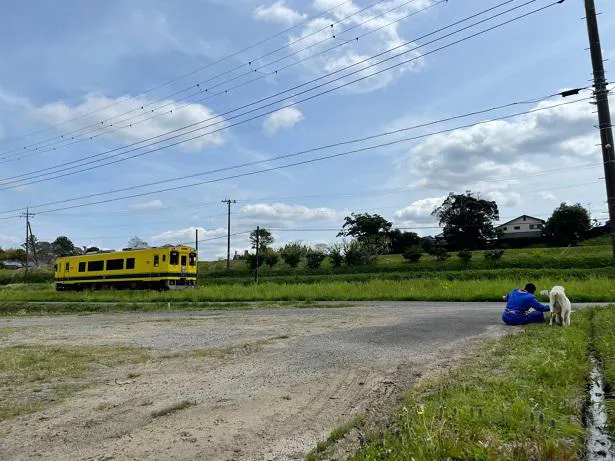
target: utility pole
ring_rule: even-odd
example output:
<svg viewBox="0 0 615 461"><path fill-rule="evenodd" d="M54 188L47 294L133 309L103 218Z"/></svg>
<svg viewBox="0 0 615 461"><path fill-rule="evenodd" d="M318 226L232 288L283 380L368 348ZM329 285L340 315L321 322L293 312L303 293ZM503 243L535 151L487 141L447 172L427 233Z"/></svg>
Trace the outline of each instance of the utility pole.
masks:
<svg viewBox="0 0 615 461"><path fill-rule="evenodd" d="M28 207L25 214L19 215L26 218L26 230L25 251L26 255L25 268L25 274L24 278L26 278L28 274L28 260L29 250L30 236L32 235L31 230L30 221L29 223L29 218L35 215L30 213ZM34 247L32 251L35 251Z"/></svg>
<svg viewBox="0 0 615 461"><path fill-rule="evenodd" d="M615 264L615 164L614 145L608 97L607 81L605 74L594 0L585 0L586 19L594 79L594 92L596 99L599 123L598 127L600 131L602 152L604 165L607 196L613 251L613 259Z"/></svg>
<svg viewBox="0 0 615 461"><path fill-rule="evenodd" d="M235 204L237 202L234 200L228 199L220 201L223 203L227 203L228 209L227 235L227 270L231 269L230 268L230 248L231 226L231 204Z"/></svg>
<svg viewBox="0 0 615 461"><path fill-rule="evenodd" d="M199 228L195 229L195 249L197 257L197 261L198 259L198 246L199 240L198 233L198 229Z"/></svg>
<svg viewBox="0 0 615 461"><path fill-rule="evenodd" d="M259 226L257 226L256 231L256 261L255 278L255 282L258 283L259 269L259 256L260 236L260 230Z"/></svg>

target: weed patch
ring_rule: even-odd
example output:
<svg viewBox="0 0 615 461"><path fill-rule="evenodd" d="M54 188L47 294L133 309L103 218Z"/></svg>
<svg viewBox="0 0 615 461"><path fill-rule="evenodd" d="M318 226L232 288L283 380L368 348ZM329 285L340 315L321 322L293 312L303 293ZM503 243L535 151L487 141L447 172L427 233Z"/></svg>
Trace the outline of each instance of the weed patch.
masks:
<svg viewBox="0 0 615 461"><path fill-rule="evenodd" d="M123 347L55 347L20 345L0 349L0 420L42 409L50 403L64 398L88 385L88 375L94 375L98 366L112 367L128 363L138 363L147 360L148 356L142 349Z"/></svg>

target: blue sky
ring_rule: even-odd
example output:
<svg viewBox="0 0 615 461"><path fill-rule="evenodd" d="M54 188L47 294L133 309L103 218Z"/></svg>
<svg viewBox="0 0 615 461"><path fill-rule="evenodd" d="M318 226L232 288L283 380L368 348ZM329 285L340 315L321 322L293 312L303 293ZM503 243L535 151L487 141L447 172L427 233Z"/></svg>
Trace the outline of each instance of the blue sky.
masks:
<svg viewBox="0 0 615 461"><path fill-rule="evenodd" d="M9 2L0 21L0 219L0 247L17 246L23 239L24 223L15 209L32 207L34 233L44 241L66 234L77 244L121 249L134 234L153 244L188 242L198 227L202 238L201 259L215 259L225 254L226 208L220 201L228 197L239 201L233 207L233 232L245 232L258 226L272 228L277 244L300 240L311 244L331 242L348 212L380 213L398 226L426 235L438 233L430 213L449 192L477 191L498 203L503 222L523 213L546 218L560 202L581 202L600 220L607 218L594 107L586 101L548 108L575 98L531 101L567 88L590 85L591 69L582 2L568 1L437 52L437 47L554 2L518 0L486 0L479 2L424 0L324 0L146 1L66 2ZM523 100L527 103L372 140L310 153L286 160L266 161L275 157ZM533 109L537 112L294 167L273 169L284 164L462 126ZM608 75L615 71L615 5L605 0L596 0ZM260 164L113 194L106 192L256 161ZM445 39L445 34L516 6L520 8ZM144 196L66 209L61 208L148 191ZM493 6L491 12L437 33L433 32ZM233 251L248 248L246 233L233 237ZM155 190L215 179L210 183L161 193ZM396 54L386 64L399 66L370 77L386 65L366 66ZM302 99L362 77L366 78L306 101ZM261 105L282 100L246 115L257 100L273 96ZM316 90L296 93L341 76L345 78ZM224 177L271 168L270 172L229 179ZM397 49L377 59L361 62L393 48ZM67 200L100 193L106 194L88 199ZM306 84L335 71L334 76ZM276 95L304 83L300 89ZM181 144L157 150L177 140Z"/></svg>

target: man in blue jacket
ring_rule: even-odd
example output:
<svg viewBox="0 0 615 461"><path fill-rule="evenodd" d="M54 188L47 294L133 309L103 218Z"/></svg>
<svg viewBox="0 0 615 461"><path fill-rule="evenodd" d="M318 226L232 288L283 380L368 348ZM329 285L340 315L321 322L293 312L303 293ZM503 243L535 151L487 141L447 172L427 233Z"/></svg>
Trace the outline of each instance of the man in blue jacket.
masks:
<svg viewBox="0 0 615 461"><path fill-rule="evenodd" d="M507 294L504 298L507 304L502 315L502 321L509 325L524 325L530 323L545 323L544 313L550 310L549 305L544 305L538 302L534 294L536 290L536 286L531 283L527 283L524 289L515 289ZM529 311L531 307L534 311Z"/></svg>

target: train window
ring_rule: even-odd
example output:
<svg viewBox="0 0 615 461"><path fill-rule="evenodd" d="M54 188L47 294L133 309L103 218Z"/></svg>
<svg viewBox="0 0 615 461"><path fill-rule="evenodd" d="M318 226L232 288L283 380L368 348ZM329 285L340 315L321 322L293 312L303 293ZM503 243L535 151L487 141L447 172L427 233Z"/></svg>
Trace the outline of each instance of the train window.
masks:
<svg viewBox="0 0 615 461"><path fill-rule="evenodd" d="M162 261L165 262L166 260L166 255L163 255L162 257Z"/></svg>
<svg viewBox="0 0 615 461"><path fill-rule="evenodd" d="M154 267L158 267L159 265L159 255L154 255L154 258L153 263Z"/></svg>
<svg viewBox="0 0 615 461"><path fill-rule="evenodd" d="M122 259L112 259L106 261L106 270L123 270L124 264L124 260Z"/></svg>
<svg viewBox="0 0 615 461"><path fill-rule="evenodd" d="M78 271L81 272L85 272L86 270L86 262L80 262L78 266Z"/></svg>
<svg viewBox="0 0 615 461"><path fill-rule="evenodd" d="M192 252L190 253L189 254L190 262L190 266L195 266L196 264L196 253Z"/></svg>
<svg viewBox="0 0 615 461"><path fill-rule="evenodd" d="M179 253L176 251L171 251L170 256L170 264L173 265L177 265L179 262Z"/></svg>
<svg viewBox="0 0 615 461"><path fill-rule="evenodd" d="M66 262L68 263L65 263L65 271L69 271L70 269L70 263Z"/></svg>
<svg viewBox="0 0 615 461"><path fill-rule="evenodd" d="M58 264L55 264L54 267L54 272L58 272L58 266L59 268Z"/></svg>
<svg viewBox="0 0 615 461"><path fill-rule="evenodd" d="M126 269L134 269L135 267L135 258L127 258L126 261Z"/></svg>
<svg viewBox="0 0 615 461"><path fill-rule="evenodd" d="M88 264L88 271L103 271L104 269L104 263L103 259L98 261L89 261Z"/></svg>
<svg viewBox="0 0 615 461"><path fill-rule="evenodd" d="M182 266L186 266L187 262L187 258L186 255L182 255L181 258L181 264Z"/></svg>

